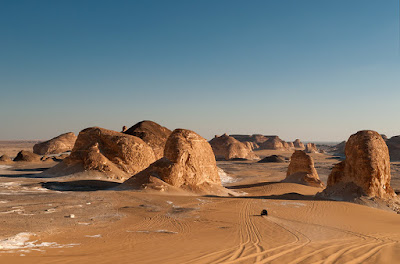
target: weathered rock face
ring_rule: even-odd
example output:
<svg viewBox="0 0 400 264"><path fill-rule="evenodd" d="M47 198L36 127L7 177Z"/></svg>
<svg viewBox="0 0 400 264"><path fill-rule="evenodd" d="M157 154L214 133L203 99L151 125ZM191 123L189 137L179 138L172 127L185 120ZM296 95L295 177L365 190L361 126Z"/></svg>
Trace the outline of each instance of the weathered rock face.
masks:
<svg viewBox="0 0 400 264"><path fill-rule="evenodd" d="M217 160L226 159L224 160L239 159L250 159L248 160L258 159L258 156L253 153L252 150L243 143L239 141L234 138L225 134L219 137L217 136L209 142L212 148L214 153Z"/></svg>
<svg viewBox="0 0 400 264"><path fill-rule="evenodd" d="M258 144L254 142L246 141L244 142L243 142L248 148L249 149L252 151L259 148Z"/></svg>
<svg viewBox="0 0 400 264"><path fill-rule="evenodd" d="M69 157L66 157L61 163L43 173L46 175L53 176L62 176L71 174L82 173L90 174L111 180L124 180L146 168L155 161L154 153L151 147L146 144L143 140L137 137L110 130L97 127L93 127L82 130L79 134L74 147Z"/></svg>
<svg viewBox="0 0 400 264"><path fill-rule="evenodd" d="M345 151L346 141L342 141L341 143L337 144L334 148L334 154L339 155L345 155Z"/></svg>
<svg viewBox="0 0 400 264"><path fill-rule="evenodd" d="M277 136L270 136L267 141L264 142L259 145L260 147L260 149L281 150L288 150L288 145L282 140Z"/></svg>
<svg viewBox="0 0 400 264"><path fill-rule="evenodd" d="M314 162L311 156L300 150L297 150L292 154L290 163L288 169L286 178L283 182L291 182L298 183L310 186L319 187L323 187L324 185L320 180L317 172L314 166Z"/></svg>
<svg viewBox="0 0 400 264"><path fill-rule="evenodd" d="M5 154L0 157L0 162L12 162L12 159L7 155Z"/></svg>
<svg viewBox="0 0 400 264"><path fill-rule="evenodd" d="M283 163L287 162L286 158L282 156L278 155L270 155L272 156L268 156L257 162L262 163Z"/></svg>
<svg viewBox="0 0 400 264"><path fill-rule="evenodd" d="M14 161L19 161L32 162L36 162L40 161L41 157L33 152L27 151L21 150L14 159Z"/></svg>
<svg viewBox="0 0 400 264"><path fill-rule="evenodd" d="M400 161L400 136L394 136L387 140L386 141L387 146L388 146L390 158L393 161Z"/></svg>
<svg viewBox="0 0 400 264"><path fill-rule="evenodd" d="M391 176L390 169L390 161L388 148L384 140L377 132L369 130L364 130L352 135L346 143L345 151L346 159L334 167L328 179L328 185L327 189L332 189L337 185L343 183L353 183L361 188L364 193L370 197L376 197L386 199L396 196L390 185Z"/></svg>
<svg viewBox="0 0 400 264"><path fill-rule="evenodd" d="M304 149L305 147L303 143L298 139L296 139L293 143L294 147L298 149Z"/></svg>
<svg viewBox="0 0 400 264"><path fill-rule="evenodd" d="M150 121L143 121L136 124L124 132L124 133L135 136L140 138L150 146L153 150L157 159L162 158L164 153L164 148L167 140L171 133L170 130L154 122Z"/></svg>
<svg viewBox="0 0 400 264"><path fill-rule="evenodd" d="M260 144L264 142L269 139L267 137L260 134L255 134L251 135L229 135L234 138L241 142L247 142L245 141L253 142L259 145Z"/></svg>
<svg viewBox="0 0 400 264"><path fill-rule="evenodd" d="M294 149L295 147L294 148L294 143L292 142L287 142L289 149Z"/></svg>
<svg viewBox="0 0 400 264"><path fill-rule="evenodd" d="M140 188L150 182L152 177L160 179L169 185L183 189L200 193L213 193L217 189L223 189L219 176L213 151L209 143L203 138L194 132L189 130L181 129L175 129L167 140L164 152L164 157L154 163L145 170L135 175L123 184L125 185Z"/></svg>
<svg viewBox="0 0 400 264"><path fill-rule="evenodd" d="M305 152L308 153L317 153L319 152L315 144L313 143L307 143L305 148Z"/></svg>
<svg viewBox="0 0 400 264"><path fill-rule="evenodd" d="M59 154L64 152L71 151L74 145L77 138L74 133L70 132L68 133L62 134L58 136L47 141L36 144L33 147L33 152L36 154L42 155L55 154Z"/></svg>

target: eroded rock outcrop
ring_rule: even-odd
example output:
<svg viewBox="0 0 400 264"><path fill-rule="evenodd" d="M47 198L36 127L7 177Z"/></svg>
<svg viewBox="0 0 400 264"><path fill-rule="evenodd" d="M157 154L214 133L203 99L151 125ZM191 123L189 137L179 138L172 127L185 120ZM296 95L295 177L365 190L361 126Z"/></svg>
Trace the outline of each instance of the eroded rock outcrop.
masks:
<svg viewBox="0 0 400 264"><path fill-rule="evenodd" d="M388 146L390 158L393 161L400 161L400 136L394 136L387 140L386 141L387 146Z"/></svg>
<svg viewBox="0 0 400 264"><path fill-rule="evenodd" d="M287 160L284 156L278 155L270 155L272 156L268 156L264 158L257 162L260 163L283 163L287 162Z"/></svg>
<svg viewBox="0 0 400 264"><path fill-rule="evenodd" d="M47 141L36 144L33 147L33 152L36 154L41 155L58 154L72 150L74 145L77 138L74 133L70 132L68 132L60 135Z"/></svg>
<svg viewBox="0 0 400 264"><path fill-rule="evenodd" d="M317 172L314 166L314 162L312 157L301 150L297 150L292 154L290 163L287 171L287 175L283 182L288 182L297 183L310 186L317 187L323 187L324 185L320 180Z"/></svg>
<svg viewBox="0 0 400 264"><path fill-rule="evenodd" d="M127 129L124 133L135 136L140 138L150 146L153 150L157 159L162 158L164 153L164 148L167 140L171 133L171 130L156 123L152 121L146 121L142 121Z"/></svg>
<svg viewBox="0 0 400 264"><path fill-rule="evenodd" d="M315 144L313 143L307 143L305 147L305 152L308 153L317 153L319 152Z"/></svg>
<svg viewBox="0 0 400 264"><path fill-rule="evenodd" d="M6 163L11 162L12 162L12 159L6 154L2 155L0 158L0 162Z"/></svg>
<svg viewBox="0 0 400 264"><path fill-rule="evenodd" d="M305 147L303 143L298 139L297 139L293 142L294 148L300 149L304 149Z"/></svg>
<svg viewBox="0 0 400 264"><path fill-rule="evenodd" d="M64 159L61 163L42 173L48 176L62 176L74 174L78 176L89 178L98 178L119 181L127 179L133 175L143 170L156 160L152 148L146 144L143 140L137 137L122 133L97 127L93 127L82 130L79 134L74 147L70 155Z"/></svg>
<svg viewBox="0 0 400 264"><path fill-rule="evenodd" d="M14 161L34 162L39 162L41 160L41 156L29 151L21 150L14 159Z"/></svg>
<svg viewBox="0 0 400 264"><path fill-rule="evenodd" d="M245 144L226 134L219 137L217 136L210 140L209 142L213 150L216 159L219 160L223 159L227 160L238 159L246 159L251 160L258 159L258 156L254 154L250 148Z"/></svg>
<svg viewBox="0 0 400 264"><path fill-rule="evenodd" d="M340 199L349 196L344 190L348 184L359 187L358 193L363 194L369 197L377 197L386 200L396 196L390 185L391 176L390 167L390 161L388 148L384 140L377 132L369 130L364 130L352 135L346 143L345 151L346 159L335 166L329 176L326 190L322 193L327 197L336 198Z"/></svg>
<svg viewBox="0 0 400 264"><path fill-rule="evenodd" d="M267 141L264 142L259 145L260 149L279 150L288 150L289 147L288 144L277 136L269 136Z"/></svg>
<svg viewBox="0 0 400 264"><path fill-rule="evenodd" d="M151 187L160 190L165 190L171 188L177 188L198 193L228 194L228 191L222 187L213 151L209 143L203 138L194 132L189 130L181 129L175 129L167 140L164 152L164 157L151 164L147 169L135 175L123 184L124 187L143 188Z"/></svg>

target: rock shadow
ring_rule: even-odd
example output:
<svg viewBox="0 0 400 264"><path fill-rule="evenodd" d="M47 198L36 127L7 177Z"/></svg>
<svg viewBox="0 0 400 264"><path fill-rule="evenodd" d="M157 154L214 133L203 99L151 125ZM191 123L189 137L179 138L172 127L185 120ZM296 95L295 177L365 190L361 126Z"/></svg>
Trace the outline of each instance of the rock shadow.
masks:
<svg viewBox="0 0 400 264"><path fill-rule="evenodd" d="M84 191L88 192L93 191L108 190L116 187L120 185L121 183L107 181L95 180L76 180L78 181L58 182L42 182L41 184L43 188L45 188L56 191Z"/></svg>

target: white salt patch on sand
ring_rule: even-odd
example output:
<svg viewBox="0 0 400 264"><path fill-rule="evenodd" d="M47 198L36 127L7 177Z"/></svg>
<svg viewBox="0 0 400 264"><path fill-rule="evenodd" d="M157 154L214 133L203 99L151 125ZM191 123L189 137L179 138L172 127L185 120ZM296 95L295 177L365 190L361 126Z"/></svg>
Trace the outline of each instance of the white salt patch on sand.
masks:
<svg viewBox="0 0 400 264"><path fill-rule="evenodd" d="M234 179L233 177L228 176L224 170L218 167L216 168L218 168L218 172L221 182L222 185L224 186L224 185L238 181L238 179Z"/></svg>
<svg viewBox="0 0 400 264"><path fill-rule="evenodd" d="M161 229L159 230L152 231L146 230L141 230L135 231L127 230L127 232L143 233L158 233L173 234L178 234L177 232L166 230Z"/></svg>
<svg viewBox="0 0 400 264"><path fill-rule="evenodd" d="M169 204L173 204L173 202L171 201L165 201Z"/></svg>
<svg viewBox="0 0 400 264"><path fill-rule="evenodd" d="M2 200L1 199L0 204L8 203L10 201Z"/></svg>
<svg viewBox="0 0 400 264"><path fill-rule="evenodd" d="M90 223L78 222L79 225L90 225Z"/></svg>
<svg viewBox="0 0 400 264"><path fill-rule="evenodd" d="M304 206L306 206L306 204L297 202L281 202L280 205L287 206L287 205L296 207L297 208Z"/></svg>
<svg viewBox="0 0 400 264"><path fill-rule="evenodd" d="M97 238L101 237L101 234L96 234L98 235L85 235L85 237L93 238Z"/></svg>
<svg viewBox="0 0 400 264"><path fill-rule="evenodd" d="M62 245L55 242L45 242L37 243L37 240L33 241L29 241L30 237L36 235L28 232L23 232L14 236L6 238L0 241L0 250L7 253L11 253L15 250L22 252L30 252L31 250L38 251L44 251L40 248L44 247L55 248L66 248L75 246L80 244L68 244Z"/></svg>
<svg viewBox="0 0 400 264"><path fill-rule="evenodd" d="M0 165L0 169L5 169L6 170L10 168L12 168L12 166L4 165Z"/></svg>

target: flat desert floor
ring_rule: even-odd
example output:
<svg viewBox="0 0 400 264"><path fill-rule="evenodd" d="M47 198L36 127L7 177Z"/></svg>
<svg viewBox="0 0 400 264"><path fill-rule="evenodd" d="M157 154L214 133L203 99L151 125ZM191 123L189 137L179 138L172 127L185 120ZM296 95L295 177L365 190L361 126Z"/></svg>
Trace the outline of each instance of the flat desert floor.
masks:
<svg viewBox="0 0 400 264"><path fill-rule="evenodd" d="M119 185L100 181L88 181L70 180L61 184L62 178L40 178L37 174L57 163L50 161L36 164L14 163L0 165L0 263L286 263L400 263L400 216L396 213L345 202L318 200L312 196L322 189L289 183L279 183L284 177L289 163L259 163L247 161L222 161L217 164L230 176L224 180L227 187L243 194L239 197L227 197L179 195L133 191L116 191L103 189ZM332 165L339 162L330 156L322 154L312 154L321 179L325 184ZM396 191L400 190L399 163L392 163L392 185ZM279 154L289 157L292 152L266 151L256 151L259 156ZM262 209L268 209L269 216L259 216Z"/></svg>

